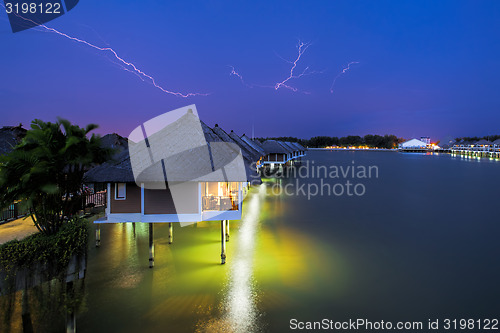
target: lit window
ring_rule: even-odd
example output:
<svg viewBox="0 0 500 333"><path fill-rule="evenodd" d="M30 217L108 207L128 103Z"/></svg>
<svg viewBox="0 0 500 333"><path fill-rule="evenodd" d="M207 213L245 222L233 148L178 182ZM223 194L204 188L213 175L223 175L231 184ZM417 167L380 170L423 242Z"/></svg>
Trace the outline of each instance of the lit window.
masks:
<svg viewBox="0 0 500 333"><path fill-rule="evenodd" d="M115 187L115 200L125 200L126 198L126 184L124 183L117 183Z"/></svg>

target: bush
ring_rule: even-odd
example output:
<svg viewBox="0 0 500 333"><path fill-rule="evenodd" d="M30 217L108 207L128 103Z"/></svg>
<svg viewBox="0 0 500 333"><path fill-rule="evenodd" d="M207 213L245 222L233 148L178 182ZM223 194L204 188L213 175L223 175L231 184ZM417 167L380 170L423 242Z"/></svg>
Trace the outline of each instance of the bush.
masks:
<svg viewBox="0 0 500 333"><path fill-rule="evenodd" d="M85 219L75 218L64 224L59 231L59 232L53 235L47 235L39 233L30 236L20 241L14 240L6 243L0 246L0 269L4 270L7 276L14 274L17 270L34 267L50 263L60 272L67 267L73 255L80 255L84 254L87 248L88 236L88 225Z"/></svg>

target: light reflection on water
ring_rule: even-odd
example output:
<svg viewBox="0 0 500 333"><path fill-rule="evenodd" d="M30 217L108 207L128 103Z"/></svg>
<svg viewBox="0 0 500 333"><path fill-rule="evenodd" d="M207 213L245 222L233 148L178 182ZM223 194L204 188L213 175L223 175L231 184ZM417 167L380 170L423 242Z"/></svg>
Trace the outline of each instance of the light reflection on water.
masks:
<svg viewBox="0 0 500 333"><path fill-rule="evenodd" d="M407 155L388 152L312 152L308 158L324 165L350 165L353 159L359 165L377 165L380 169L380 179L366 180L367 194L360 198L323 196L308 200L302 196L273 195L270 185L252 189L244 204L244 220L231 222L231 240L227 245L228 264L220 265L220 221L181 228L174 224L174 244L168 245L168 224L155 224L155 268L148 269L148 225L116 224L103 226L101 248L90 246L86 282L86 310L77 317L78 332L177 332L288 331L290 318L309 320L328 318L343 320L359 316L380 320L425 320L429 317L485 317L497 315L500 269L495 263L500 255L498 213L495 207L500 180L497 161L463 159L459 157ZM17 304L15 320L21 308ZM313 178L304 182L318 182Z"/></svg>
<svg viewBox="0 0 500 333"><path fill-rule="evenodd" d="M253 265L256 241L256 235L258 227L261 204L266 192L266 187L263 183L260 187L258 195L253 196L248 204L249 208L246 212L239 233L237 241L237 249L234 257L229 279L229 286L226 298L224 304L227 311L227 317L234 332L249 332L258 330L258 314L256 306L256 294L253 288Z"/></svg>
<svg viewBox="0 0 500 333"><path fill-rule="evenodd" d="M237 243L236 248L231 259L231 265L228 282L221 308L223 313L222 318L208 321L208 323L201 323L199 327L198 331L254 332L261 330L259 319L259 313L257 307L257 293L254 287L254 276L253 271L255 247L257 242L256 235L259 228L260 215L262 202L266 194L266 185L262 184L257 192L246 204L248 205L245 215L243 216L236 241Z"/></svg>

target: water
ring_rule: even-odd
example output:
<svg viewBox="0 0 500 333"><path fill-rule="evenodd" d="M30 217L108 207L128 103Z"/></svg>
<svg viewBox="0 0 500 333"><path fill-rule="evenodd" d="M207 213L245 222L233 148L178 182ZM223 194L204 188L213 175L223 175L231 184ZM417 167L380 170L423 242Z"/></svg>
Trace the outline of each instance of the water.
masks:
<svg viewBox="0 0 500 333"><path fill-rule="evenodd" d="M148 269L148 228L144 224L103 225L101 233L101 248L90 247L84 305L77 317L77 332L217 332L288 331L291 318L301 321L338 320L365 318L374 321L421 321L427 324L428 319L497 318L500 311L500 264L498 197L500 161L469 159L447 155L424 155L384 152L310 151L307 158L316 165L357 166L377 166L379 175L370 179L348 178L353 184L362 183L366 192L363 196L333 195L314 196L309 200L300 193L291 195L273 193L273 185L279 184L293 192L301 185L320 184L320 179L272 179L253 189L244 204L244 220L231 223L231 238L227 245L227 265L220 265L220 222L202 223L189 227L174 226L174 244L168 245L168 225L155 225L155 268ZM345 183L346 179L327 179L327 184Z"/></svg>

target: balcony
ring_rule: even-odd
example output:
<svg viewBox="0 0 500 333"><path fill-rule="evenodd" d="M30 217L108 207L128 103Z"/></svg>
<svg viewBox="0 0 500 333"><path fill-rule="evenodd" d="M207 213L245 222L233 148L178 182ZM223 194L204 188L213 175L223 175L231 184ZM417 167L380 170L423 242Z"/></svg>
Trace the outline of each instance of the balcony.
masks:
<svg viewBox="0 0 500 333"><path fill-rule="evenodd" d="M202 196L202 211L221 211L238 210L239 208L238 199L238 195L226 196L208 196Z"/></svg>

